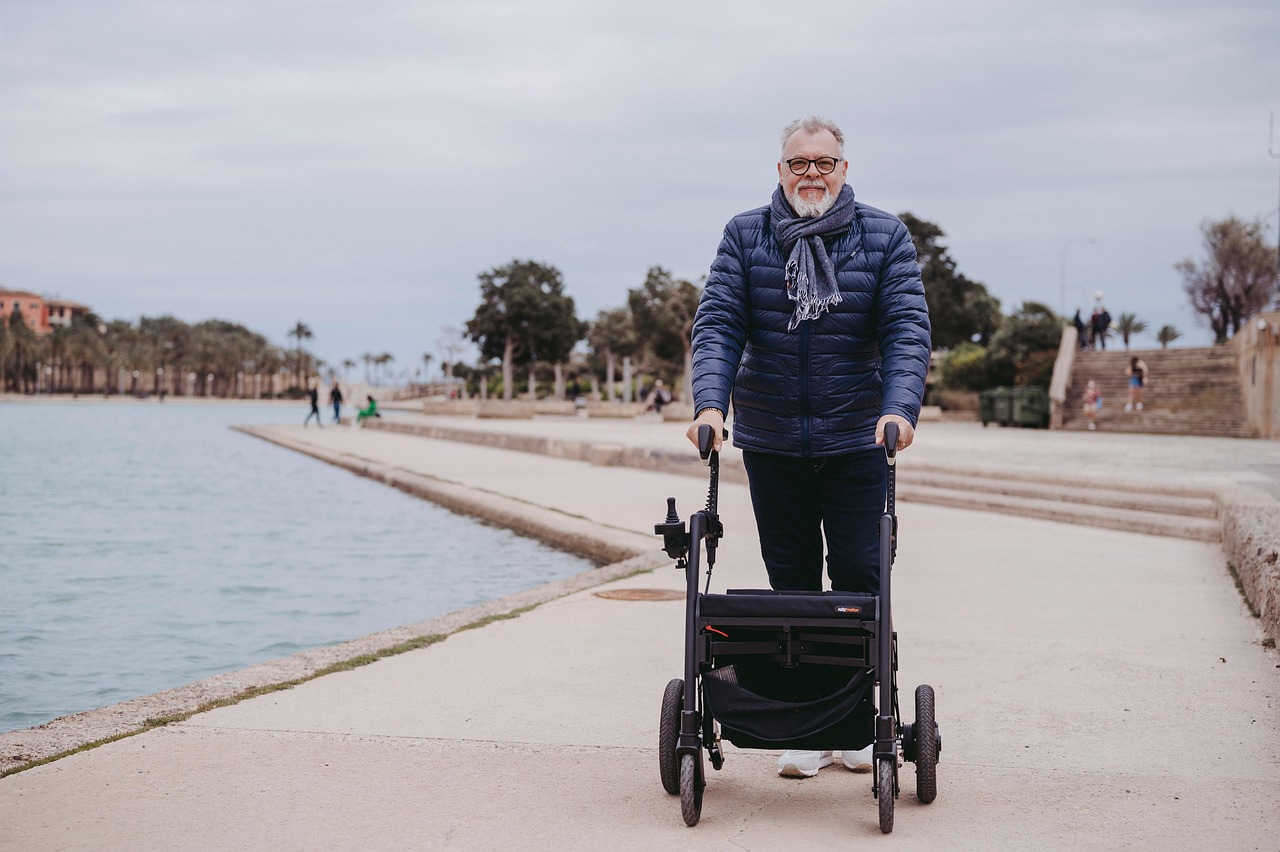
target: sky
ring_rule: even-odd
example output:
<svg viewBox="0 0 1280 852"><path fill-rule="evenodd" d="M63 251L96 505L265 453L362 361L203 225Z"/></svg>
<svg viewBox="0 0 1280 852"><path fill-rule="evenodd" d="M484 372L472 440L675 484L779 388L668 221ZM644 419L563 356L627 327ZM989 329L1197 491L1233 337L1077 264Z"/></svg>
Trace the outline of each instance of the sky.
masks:
<svg viewBox="0 0 1280 852"><path fill-rule="evenodd" d="M414 369L466 324L479 303L478 273L520 258L557 266L583 320L621 304L655 264L696 282L707 271L728 218L766 203L776 183L780 129L796 117L824 114L845 129L850 185L867 204L938 223L960 272L986 285L1008 313L1027 299L1087 313L1098 290L1113 316L1130 311L1151 326L1134 344L1154 347L1154 330L1168 323L1185 333L1178 345L1206 345L1213 337L1189 310L1175 262L1201 255L1200 226L1206 219L1267 217L1267 239L1276 240L1280 160L1269 155L1269 115L1280 110L1280 7L1273 2L931 0L927 2L685 2L341 0L165 0L7 0L0 4L0 285L84 302L106 319L171 314L190 323L214 317L242 323L284 346L296 321L311 326L311 350L331 363L389 351L401 369Z"/></svg>

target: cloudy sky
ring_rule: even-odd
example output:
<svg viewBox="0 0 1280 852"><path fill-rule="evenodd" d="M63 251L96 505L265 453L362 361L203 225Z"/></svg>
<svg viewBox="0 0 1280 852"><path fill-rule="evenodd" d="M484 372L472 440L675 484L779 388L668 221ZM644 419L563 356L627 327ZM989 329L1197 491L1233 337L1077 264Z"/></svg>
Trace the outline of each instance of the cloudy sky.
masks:
<svg viewBox="0 0 1280 852"><path fill-rule="evenodd" d="M1199 225L1208 218L1269 216L1269 240L1276 237L1280 161L1268 157L1269 112L1280 111L1280 7L1273 2L1155 0L814 2L495 2L223 0L203 3L118 0L6 0L0 4L0 285L81 300L108 318L170 313L190 322L213 317L242 322L281 344L298 319L313 327L313 350L331 362L389 350L404 367L437 350L443 327L461 327L478 303L477 273L517 257L559 267L583 319L620 304L655 263L694 280L706 272L727 218L766 202L776 182L777 133L789 120L811 112L829 116L846 128L850 183L864 202L939 223L961 272L986 284L1008 311L1027 298L1059 307L1064 271L1067 313L1103 290L1108 308L1186 331L1185 344L1210 339L1188 311L1174 262L1199 252Z"/></svg>

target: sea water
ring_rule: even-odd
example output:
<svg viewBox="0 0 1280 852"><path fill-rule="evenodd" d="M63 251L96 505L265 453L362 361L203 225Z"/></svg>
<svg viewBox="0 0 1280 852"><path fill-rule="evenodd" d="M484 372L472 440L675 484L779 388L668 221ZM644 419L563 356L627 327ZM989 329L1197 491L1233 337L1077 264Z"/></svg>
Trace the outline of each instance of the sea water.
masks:
<svg viewBox="0 0 1280 852"><path fill-rule="evenodd" d="M300 422L306 406L185 403L163 402L0 403L0 732L32 726L69 713L104 706L295 652L411 623L587 570L589 562L231 429L232 424Z"/></svg>

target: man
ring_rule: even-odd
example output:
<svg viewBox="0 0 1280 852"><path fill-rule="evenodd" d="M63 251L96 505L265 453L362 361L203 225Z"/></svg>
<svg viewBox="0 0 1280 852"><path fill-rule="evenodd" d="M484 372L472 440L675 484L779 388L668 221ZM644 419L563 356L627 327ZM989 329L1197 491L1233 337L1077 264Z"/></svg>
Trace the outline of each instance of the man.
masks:
<svg viewBox="0 0 1280 852"><path fill-rule="evenodd" d="M337 381L335 380L329 397L333 410L334 416L333 423L340 423L341 407L344 398Z"/></svg>
<svg viewBox="0 0 1280 852"><path fill-rule="evenodd" d="M307 397L310 403L310 411L307 417L304 421L304 427L308 425L314 415L318 427L322 427L321 417L318 405L319 397L318 387L314 381L308 384Z"/></svg>
<svg viewBox="0 0 1280 852"><path fill-rule="evenodd" d="M1098 305L1094 310L1091 320L1092 341L1094 350L1105 350L1108 331L1112 320L1111 316L1104 306Z"/></svg>
<svg viewBox="0 0 1280 852"><path fill-rule="evenodd" d="M847 183L842 131L827 119L811 117L792 123L783 132L778 186L769 205L738 215L728 223L707 282L693 328L693 386L696 417L687 434L694 443L700 424L712 426L718 450L731 396L734 409L734 442L743 452L764 560L773 589L821 591L824 535L827 570L834 590L879 593L879 518L883 512L887 465L882 447L886 423L899 424L898 450L912 444L930 353L930 325L912 238L898 218L857 201ZM833 761L831 752L787 751L779 760L779 774L808 778ZM870 772L871 749L841 754L846 768Z"/></svg>

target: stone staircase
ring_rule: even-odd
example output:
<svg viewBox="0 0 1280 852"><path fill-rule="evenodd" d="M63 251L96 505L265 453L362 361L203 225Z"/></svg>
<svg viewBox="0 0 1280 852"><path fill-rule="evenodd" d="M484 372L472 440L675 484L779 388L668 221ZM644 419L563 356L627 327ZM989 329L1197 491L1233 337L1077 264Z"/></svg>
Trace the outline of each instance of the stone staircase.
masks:
<svg viewBox="0 0 1280 852"><path fill-rule="evenodd" d="M1218 503L1212 490L1192 485L1149 487L1116 476L1100 479L1060 472L1050 474L1009 468L971 467L961 462L946 466L907 465L899 470L897 494L901 500L1208 542L1223 540ZM436 422L401 422L392 418L367 423L366 428L572 459L605 466L621 466L705 478L708 470L696 456L678 445L667 449L522 434L517 432L477 430L462 423L447 425ZM721 481L746 484L747 478L739 456L733 454L721 459Z"/></svg>
<svg viewBox="0 0 1280 852"><path fill-rule="evenodd" d="M1050 479L1035 475L1022 475L1012 470L990 471L950 468L908 467L899 473L897 493L901 500L1120 530L1209 542L1221 542L1222 530L1217 501L1208 491L1189 487L1171 495L1168 489L1152 489L1118 481L1094 482L1058 475Z"/></svg>
<svg viewBox="0 0 1280 852"><path fill-rule="evenodd" d="M1251 437L1234 352L1230 346L1155 350L1114 350L1081 352L1077 353L1064 407L1063 429L1086 430L1088 421L1082 410L1084 388L1090 378L1101 388L1103 406L1097 417L1098 429L1106 431L1232 437ZM1143 392L1144 410L1124 412L1129 382L1124 370L1133 354L1145 361L1149 369L1148 383Z"/></svg>

